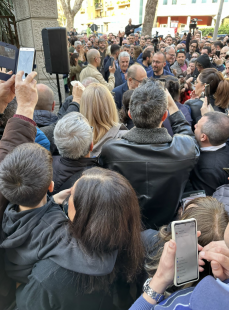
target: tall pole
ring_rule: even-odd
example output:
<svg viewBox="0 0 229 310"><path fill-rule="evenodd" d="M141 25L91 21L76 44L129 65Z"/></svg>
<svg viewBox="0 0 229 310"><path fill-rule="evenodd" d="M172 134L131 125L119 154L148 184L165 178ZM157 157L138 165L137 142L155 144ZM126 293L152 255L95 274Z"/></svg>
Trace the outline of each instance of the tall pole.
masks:
<svg viewBox="0 0 229 310"><path fill-rule="evenodd" d="M216 25L214 31L213 40L216 40L218 32L219 25L221 17L223 6L224 0L220 0L220 3L218 12L217 16Z"/></svg>

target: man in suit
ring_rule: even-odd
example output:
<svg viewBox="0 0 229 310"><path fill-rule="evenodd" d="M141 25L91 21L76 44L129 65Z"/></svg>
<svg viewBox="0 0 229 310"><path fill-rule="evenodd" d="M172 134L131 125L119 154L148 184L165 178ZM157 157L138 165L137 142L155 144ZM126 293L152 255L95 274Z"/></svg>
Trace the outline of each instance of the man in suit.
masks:
<svg viewBox="0 0 229 310"><path fill-rule="evenodd" d="M126 76L128 69L130 61L130 55L126 52L121 52L118 57L119 65L115 72L115 87L117 87L126 82Z"/></svg>
<svg viewBox="0 0 229 310"><path fill-rule="evenodd" d="M112 90L114 91L111 91L115 93L115 102L118 109L121 109L122 105L122 99L124 92L128 90L129 89L134 89L138 87L139 85L147 76L145 69L141 66L136 64L137 65L132 65L129 69L127 73L127 79L124 83L117 87Z"/></svg>
<svg viewBox="0 0 229 310"><path fill-rule="evenodd" d="M222 168L229 168L229 147L228 143L229 135L229 119L227 115L223 113L214 111L215 112L209 112L204 115L195 126L195 136L198 143L200 147L200 156L199 160L190 175L190 180L192 184L194 190L205 190L207 196L211 196L216 190L216 188L225 184L228 184L228 174Z"/></svg>
<svg viewBox="0 0 229 310"><path fill-rule="evenodd" d="M120 53L120 46L116 44L112 44L114 45L111 45L111 57L115 58L114 59L115 67L117 69L119 66L118 57ZM109 58L106 63L105 67L104 68L105 75L105 79L107 82L110 74L109 69L109 68L111 65L111 58Z"/></svg>

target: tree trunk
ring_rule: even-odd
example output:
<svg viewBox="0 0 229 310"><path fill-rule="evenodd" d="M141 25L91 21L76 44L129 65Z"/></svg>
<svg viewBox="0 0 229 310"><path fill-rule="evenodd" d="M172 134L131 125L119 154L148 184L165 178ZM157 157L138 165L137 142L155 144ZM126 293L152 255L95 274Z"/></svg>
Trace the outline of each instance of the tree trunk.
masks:
<svg viewBox="0 0 229 310"><path fill-rule="evenodd" d="M69 15L65 16L67 21L67 25L66 26L68 32L73 26L74 29L74 16L76 15L68 14Z"/></svg>
<svg viewBox="0 0 229 310"><path fill-rule="evenodd" d="M71 1L69 0L60 0L64 13L65 16L67 21L67 30L69 31L71 27L74 27L74 18L78 11L80 10L83 0L75 0L73 5L71 8Z"/></svg>
<svg viewBox="0 0 229 310"><path fill-rule="evenodd" d="M144 24L142 30L142 35L147 35L151 36L152 32L152 30L154 22L155 15L158 2L158 0L147 0L146 6L145 9Z"/></svg>

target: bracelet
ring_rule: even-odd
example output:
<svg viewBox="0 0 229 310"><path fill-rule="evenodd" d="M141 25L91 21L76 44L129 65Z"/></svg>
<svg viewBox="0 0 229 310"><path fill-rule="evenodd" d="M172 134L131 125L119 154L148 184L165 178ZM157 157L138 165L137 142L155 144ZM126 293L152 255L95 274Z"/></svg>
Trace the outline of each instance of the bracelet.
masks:
<svg viewBox="0 0 229 310"><path fill-rule="evenodd" d="M144 282L143 290L146 294L158 303L162 301L165 297L164 294L160 294L152 290L154 289L150 288L149 283L151 282L152 278L148 278L150 279L147 279L145 283Z"/></svg>

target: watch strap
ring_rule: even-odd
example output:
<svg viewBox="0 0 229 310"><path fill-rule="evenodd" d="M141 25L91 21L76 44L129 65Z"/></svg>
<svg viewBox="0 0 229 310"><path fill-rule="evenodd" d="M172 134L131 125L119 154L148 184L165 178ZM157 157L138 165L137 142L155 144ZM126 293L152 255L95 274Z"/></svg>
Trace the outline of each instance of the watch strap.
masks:
<svg viewBox="0 0 229 310"><path fill-rule="evenodd" d="M156 292L151 288L150 289L149 283L151 282L152 278L148 278L150 279L147 279L143 287L143 291L150 297L158 303L162 301L163 299L164 301L164 294L160 294Z"/></svg>

